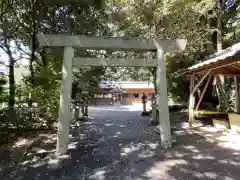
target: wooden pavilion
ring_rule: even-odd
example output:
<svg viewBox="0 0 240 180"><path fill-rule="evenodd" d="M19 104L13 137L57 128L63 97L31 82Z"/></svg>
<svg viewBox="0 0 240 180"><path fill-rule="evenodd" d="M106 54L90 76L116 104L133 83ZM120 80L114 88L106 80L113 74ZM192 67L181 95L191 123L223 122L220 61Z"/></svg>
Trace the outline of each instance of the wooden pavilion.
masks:
<svg viewBox="0 0 240 180"><path fill-rule="evenodd" d="M195 116L201 103L205 93L210 83L220 75L224 76L233 77L234 79L234 84L236 95L236 110L235 114L240 112L239 90L239 86L240 66L240 42L230 47L214 54L208 57L202 62L183 70L181 70L176 74L181 75L185 75L190 77L190 85L189 108L189 123L191 127L195 117ZM229 117L231 115L226 112L218 112L216 113L228 114ZM198 102L195 101L196 94L198 97ZM215 81L217 86L219 86L219 81ZM240 122L240 115L236 118L239 119L239 124Z"/></svg>

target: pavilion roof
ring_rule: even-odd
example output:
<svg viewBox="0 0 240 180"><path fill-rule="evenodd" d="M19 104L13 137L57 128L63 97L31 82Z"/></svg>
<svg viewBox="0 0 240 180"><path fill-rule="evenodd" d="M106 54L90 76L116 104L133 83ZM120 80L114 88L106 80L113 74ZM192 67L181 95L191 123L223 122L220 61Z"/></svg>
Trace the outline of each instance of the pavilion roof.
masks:
<svg viewBox="0 0 240 180"><path fill-rule="evenodd" d="M202 62L194 65L186 69L181 70L177 72L177 75L183 75L200 74L204 74L210 71L209 74L216 75L216 74L230 76L240 75L240 42L236 44L235 44L228 48L214 54L205 58L205 61Z"/></svg>

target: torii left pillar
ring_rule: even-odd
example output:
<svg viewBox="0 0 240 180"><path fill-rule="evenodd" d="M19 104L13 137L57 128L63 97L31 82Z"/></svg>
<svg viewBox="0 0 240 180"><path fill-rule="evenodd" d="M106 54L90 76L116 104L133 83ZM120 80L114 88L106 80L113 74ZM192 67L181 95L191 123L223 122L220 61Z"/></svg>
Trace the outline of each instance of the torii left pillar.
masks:
<svg viewBox="0 0 240 180"><path fill-rule="evenodd" d="M71 47L64 47L64 54L62 68L62 78L60 92L60 103L59 110L58 131L57 138L56 155L58 156L66 153L68 149L69 133L69 128L71 117L71 110L70 112L71 107L71 103L72 83L72 75L73 77L72 68L72 60L74 56L74 49Z"/></svg>

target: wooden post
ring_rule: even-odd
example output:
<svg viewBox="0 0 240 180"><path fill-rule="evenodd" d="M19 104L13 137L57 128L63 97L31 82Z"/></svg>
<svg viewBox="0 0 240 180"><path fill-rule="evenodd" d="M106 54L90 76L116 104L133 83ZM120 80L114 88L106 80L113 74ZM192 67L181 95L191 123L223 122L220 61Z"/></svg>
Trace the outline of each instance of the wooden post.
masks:
<svg viewBox="0 0 240 180"><path fill-rule="evenodd" d="M84 104L83 105L82 103L81 108L80 110L81 118L84 118Z"/></svg>
<svg viewBox="0 0 240 180"><path fill-rule="evenodd" d="M75 120L78 120L79 118L80 110L78 104L76 107L75 105L75 109L74 116Z"/></svg>
<svg viewBox="0 0 240 180"><path fill-rule="evenodd" d="M143 102L143 112L146 112L146 102Z"/></svg>
<svg viewBox="0 0 240 180"><path fill-rule="evenodd" d="M152 98L152 117L150 119L150 124L153 125L159 124L159 120L157 118L157 111L156 98L157 98L155 94L154 94Z"/></svg>
<svg viewBox="0 0 240 180"><path fill-rule="evenodd" d="M146 109L147 97L144 92L141 99L142 99L143 108L143 112L141 113L146 113Z"/></svg>
<svg viewBox="0 0 240 180"><path fill-rule="evenodd" d="M194 120L194 106L195 102L194 91L194 87L195 75L193 75L195 74L191 75L190 82L190 90L189 105L189 125L191 128Z"/></svg>
<svg viewBox="0 0 240 180"><path fill-rule="evenodd" d="M157 91L159 99L158 97L158 101L157 106L159 109L159 116L160 132L161 144L162 148L168 148L172 147L171 134L170 119L169 115L168 102L167 87L166 74L164 58L164 53L163 49L160 48L162 47L158 47L157 52L158 67L157 68L157 85L158 91Z"/></svg>
<svg viewBox="0 0 240 180"><path fill-rule="evenodd" d="M239 84L238 77L236 76L234 76L234 83L235 87L236 99L236 112L239 113L240 112L240 108L239 93Z"/></svg>
<svg viewBox="0 0 240 180"><path fill-rule="evenodd" d="M88 117L88 103L86 101L84 108L84 116L87 117Z"/></svg>
<svg viewBox="0 0 240 180"><path fill-rule="evenodd" d="M56 152L56 156L61 155L66 153L68 149L69 133L69 125L71 117L70 110L71 106L71 102L72 82L72 59L74 55L74 49L71 47L65 47L64 49L64 53L62 69L62 77L60 93L60 102L59 113L58 132L57 141Z"/></svg>

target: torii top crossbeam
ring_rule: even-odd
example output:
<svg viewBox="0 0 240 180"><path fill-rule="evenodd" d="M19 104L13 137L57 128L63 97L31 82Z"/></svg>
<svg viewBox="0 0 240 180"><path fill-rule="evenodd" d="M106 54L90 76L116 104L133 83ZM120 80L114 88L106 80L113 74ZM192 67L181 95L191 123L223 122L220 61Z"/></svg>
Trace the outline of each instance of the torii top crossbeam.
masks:
<svg viewBox="0 0 240 180"><path fill-rule="evenodd" d="M74 48L89 49L97 49L114 50L137 51L155 51L159 48L160 48L165 52L181 52L185 49L187 42L188 41L184 39L168 40L153 39L141 38L137 38L115 37L108 37L98 36L92 37L80 35L62 35L42 34L38 34L37 36L40 46L53 46L58 47L69 46Z"/></svg>

